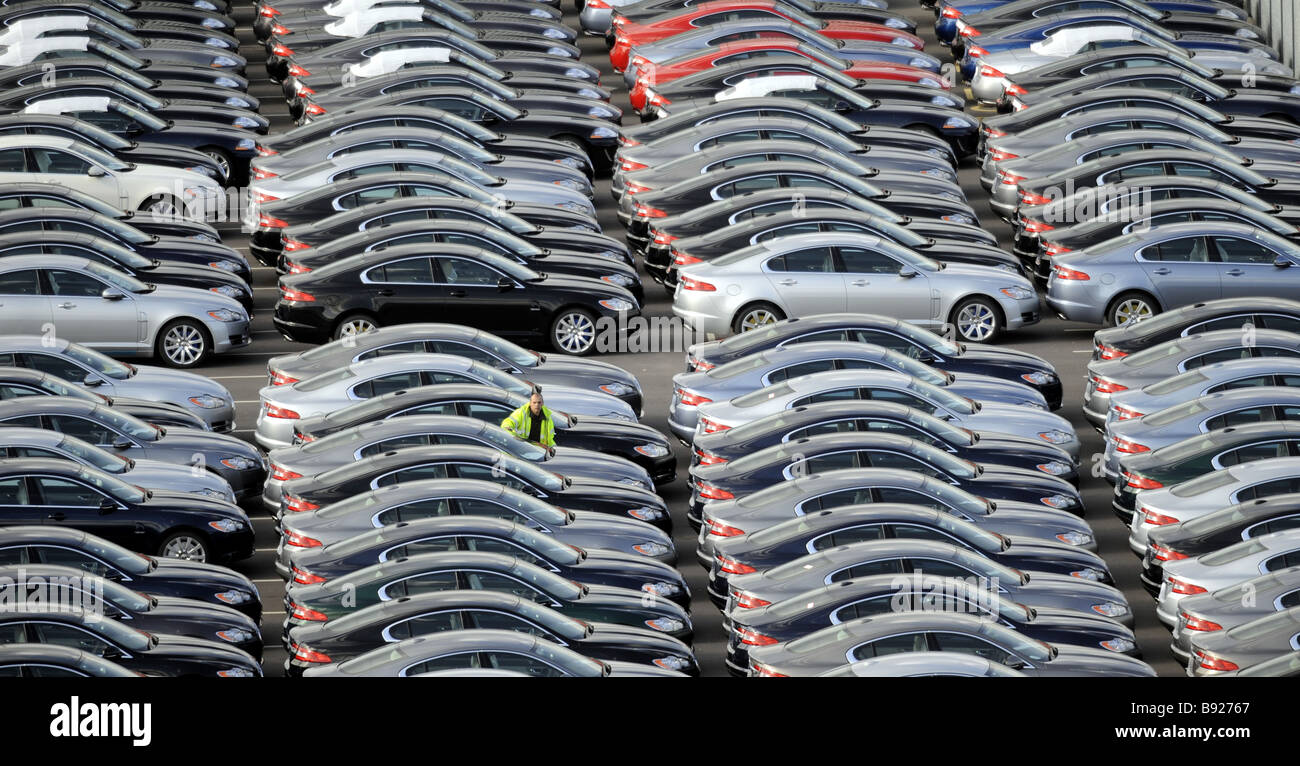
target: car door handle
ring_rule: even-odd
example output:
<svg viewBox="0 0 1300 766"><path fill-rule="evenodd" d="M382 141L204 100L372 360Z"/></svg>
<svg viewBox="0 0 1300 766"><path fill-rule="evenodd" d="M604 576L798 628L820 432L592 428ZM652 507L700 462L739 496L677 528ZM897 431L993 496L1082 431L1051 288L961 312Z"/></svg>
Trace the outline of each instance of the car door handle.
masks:
<svg viewBox="0 0 1300 766"><path fill-rule="evenodd" d="M850 283L853 286L866 286L870 284L868 280L855 280Z"/></svg>
<svg viewBox="0 0 1300 766"><path fill-rule="evenodd" d="M1167 275L1171 273L1171 269L1164 267L1153 269L1152 273L1158 275Z"/></svg>
<svg viewBox="0 0 1300 766"><path fill-rule="evenodd" d="M1226 271L1224 273L1230 276L1241 276L1245 273L1243 269L1235 268Z"/></svg>
<svg viewBox="0 0 1300 766"><path fill-rule="evenodd" d="M798 283L797 280L791 279L785 279L778 282L778 284L785 286L792 286Z"/></svg>
<svg viewBox="0 0 1300 766"><path fill-rule="evenodd" d="M66 517L64 513L60 512L50 513L46 518L57 521L63 521Z"/></svg>
<svg viewBox="0 0 1300 766"><path fill-rule="evenodd" d="M391 296L395 293L390 289L381 289L375 292L379 296Z"/></svg>
<svg viewBox="0 0 1300 766"><path fill-rule="evenodd" d="M448 293L452 297L465 297L467 293L463 290L453 290Z"/></svg>
<svg viewBox="0 0 1300 766"><path fill-rule="evenodd" d="M61 303L63 304L58 304L58 308L65 309L71 309L76 307L76 303L67 302Z"/></svg>

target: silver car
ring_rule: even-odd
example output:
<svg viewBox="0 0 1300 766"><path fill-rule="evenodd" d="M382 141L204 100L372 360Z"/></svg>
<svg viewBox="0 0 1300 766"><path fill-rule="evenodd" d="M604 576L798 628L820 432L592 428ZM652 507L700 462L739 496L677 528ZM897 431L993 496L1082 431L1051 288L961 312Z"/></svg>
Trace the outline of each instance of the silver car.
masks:
<svg viewBox="0 0 1300 766"><path fill-rule="evenodd" d="M991 678L1026 677L1024 673L995 661L976 656L945 652L918 652L887 655L858 661L821 673L819 677L911 678L916 677L952 677Z"/></svg>
<svg viewBox="0 0 1300 766"><path fill-rule="evenodd" d="M1120 466L1121 454L1116 447L1120 444L1141 445L1151 451L1215 430L1252 423L1279 420L1300 420L1300 388L1265 386L1217 392L1185 401L1144 416L1117 421L1107 425L1104 465L1106 478L1115 482ZM1133 447L1126 447L1131 455Z"/></svg>
<svg viewBox="0 0 1300 766"><path fill-rule="evenodd" d="M1239 359L1202 366L1138 388L1114 393L1110 397L1104 427L1108 434L1115 424L1163 410L1176 404L1217 392L1256 387L1287 387L1300 388L1300 358L1271 357Z"/></svg>
<svg viewBox="0 0 1300 766"><path fill-rule="evenodd" d="M1134 615L1123 594L1114 586L1064 575L1039 572L1029 573L1008 567L980 554L949 543L930 540L898 539L868 541L839 546L804 556L782 565L751 573L730 576L728 586L730 591L725 615L732 615L739 609L737 601L778 603L824 585L877 574L895 574L902 578L911 577L907 572L950 576L965 583L978 583L1019 604L1063 609L1093 615L1100 614L1128 626L1132 626Z"/></svg>
<svg viewBox="0 0 1300 766"><path fill-rule="evenodd" d="M142 488L195 493L236 503L236 496L229 483L218 475L207 471L194 471L194 467L147 459L131 459L111 453L73 436L50 430L35 428L13 427L0 430L0 446L8 449L10 457L37 457L63 459L92 467L116 476L124 481Z"/></svg>
<svg viewBox="0 0 1300 766"><path fill-rule="evenodd" d="M1158 226L1124 235L1076 253L1066 253L1053 257L1053 270L1048 282L1047 305L1068 320L1102 324L1123 325L1174 308L1206 300L1235 297L1290 298L1300 293L1300 262L1300 246L1249 224L1226 222L1184 222Z"/></svg>
<svg viewBox="0 0 1300 766"><path fill-rule="evenodd" d="M267 386L259 391L260 404L254 440L267 449L290 446L293 440L293 421L308 416L328 413L353 403L394 391L442 383L480 383L529 395L537 388L532 382L464 357L445 354L400 354L361 361L289 385ZM543 391L547 404L572 414L610 417L635 422L636 415L628 404L615 396L568 387L547 385Z"/></svg>
<svg viewBox="0 0 1300 766"><path fill-rule="evenodd" d="M668 414L669 428L676 434L691 435L696 429L699 404L727 400L794 377L825 371L856 369L896 371L978 401L996 402L1047 409L1047 403L1042 394L1027 385L983 375L940 371L896 351L867 343L828 341L798 344L759 352L704 372L680 373L673 377L673 394Z"/></svg>
<svg viewBox="0 0 1300 766"><path fill-rule="evenodd" d="M316 541L325 546L347 540L367 531L416 519L457 515L484 515L516 522L582 548L614 550L638 556L670 561L677 555L669 534L642 521L595 512L573 511L556 507L525 493L492 482L463 479L433 479L398 483L369 491L314 512L296 513L284 520L284 531L276 553L283 571L291 571L292 547L318 547L307 541Z"/></svg>
<svg viewBox="0 0 1300 766"><path fill-rule="evenodd" d="M697 556L703 566L712 567L716 540L752 533L816 511L874 503L899 503L922 506L951 514L991 531L1013 537L1053 541L1095 550L1096 540L1087 522L1065 511L1047 508L1041 505L1008 501L995 504L938 480L912 472L894 469L860 468L813 474L781 483L739 499L714 502L705 506L697 542Z"/></svg>
<svg viewBox="0 0 1300 766"><path fill-rule="evenodd" d="M962 340L987 343L1004 332L1039 322L1039 300L1031 283L1022 276L991 267L962 264L942 264L874 235L841 232L795 235L762 242L714 260L681 268L672 311L697 331L717 338L739 333L786 318L867 309L933 329L951 323Z"/></svg>
<svg viewBox="0 0 1300 766"><path fill-rule="evenodd" d="M1182 373L1224 361L1262 357L1300 357L1300 334L1273 330L1224 329L1174 339L1119 359L1090 362L1087 369L1088 379L1085 385L1083 416L1099 430L1106 421L1113 394L1155 384Z"/></svg>
<svg viewBox="0 0 1300 766"><path fill-rule="evenodd" d="M1193 638L1202 634L1229 629L1277 612L1300 606L1300 565L1276 571L1204 594L1190 596L1181 601L1176 622L1173 628L1171 650L1177 659L1185 663L1190 659Z"/></svg>
<svg viewBox="0 0 1300 766"><path fill-rule="evenodd" d="M1267 573L1300 565L1300 529L1290 529L1252 538L1222 549L1196 557L1163 562L1164 579L1158 597L1157 616L1163 624L1171 628L1176 624L1183 601L1190 596L1212 592L1241 583Z"/></svg>
<svg viewBox="0 0 1300 766"><path fill-rule="evenodd" d="M120 362L84 346L61 338L42 335L0 335L0 360L11 364L20 358L24 366L52 374L110 398L119 397L173 403L196 415L214 432L230 432L236 427L234 398L230 391L209 377L184 371Z"/></svg>
<svg viewBox="0 0 1300 766"><path fill-rule="evenodd" d="M212 353L225 353L251 343L250 317L237 300L202 289L167 285L150 285L95 261L81 257L45 255L10 256L0 261L0 324L7 332L66 338L114 355L158 357L171 367L188 368L202 364Z"/></svg>
<svg viewBox="0 0 1300 766"><path fill-rule="evenodd" d="M1300 649L1300 606L1266 616L1228 630L1205 633L1192 639L1191 646L1192 659L1188 661L1188 675L1196 677L1212 676L1250 668Z"/></svg>
<svg viewBox="0 0 1300 766"><path fill-rule="evenodd" d="M496 425L472 418L450 415L412 415L373 422L340 431L304 444L276 449L267 455L272 467L261 498L268 509L275 510L280 506L281 485L287 479L313 475L390 450L417 445L440 444L474 444L497 449L560 474L613 481L654 491L654 484L645 469L623 458L588 450L560 447L546 448L522 439Z"/></svg>
<svg viewBox="0 0 1300 766"><path fill-rule="evenodd" d="M595 208L587 189L535 181L509 180L479 169L463 161L439 152L413 149L392 149L380 153L366 152L337 156L283 176L254 180L248 190L254 200L267 198L281 200L363 174L406 171L444 173L484 189L512 202L551 205L595 215Z"/></svg>
<svg viewBox="0 0 1300 766"><path fill-rule="evenodd" d="M1042 440L1061 448L1077 459L1080 449L1079 439L1067 419L1046 410L1007 404L978 402L906 374L885 370L854 369L818 373L792 378L729 400L699 404L696 433L734 427L781 411L816 402L840 399L883 399L918 409L970 430L990 431Z"/></svg>

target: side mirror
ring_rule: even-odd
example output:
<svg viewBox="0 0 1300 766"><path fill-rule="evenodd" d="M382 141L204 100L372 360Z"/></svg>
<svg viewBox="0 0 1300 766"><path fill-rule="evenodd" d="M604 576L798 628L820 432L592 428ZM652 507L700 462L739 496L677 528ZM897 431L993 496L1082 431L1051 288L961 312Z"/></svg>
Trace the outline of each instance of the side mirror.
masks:
<svg viewBox="0 0 1300 766"><path fill-rule="evenodd" d="M931 354L922 350L916 357L917 361L923 364L933 364L937 359Z"/></svg>
<svg viewBox="0 0 1300 766"><path fill-rule="evenodd" d="M100 515L107 515L117 510L116 504L108 498L103 498L99 506L99 511Z"/></svg>
<svg viewBox="0 0 1300 766"><path fill-rule="evenodd" d="M909 268L904 268L899 271L898 275L900 278L907 279L913 278L917 276L917 272L913 269Z"/></svg>
<svg viewBox="0 0 1300 766"><path fill-rule="evenodd" d="M111 301L116 301L124 299L124 295L121 291L114 288L105 288L101 294L101 298Z"/></svg>
<svg viewBox="0 0 1300 766"><path fill-rule="evenodd" d="M103 384L103 379L92 373L87 375L83 378L82 385L89 387L97 387Z"/></svg>
<svg viewBox="0 0 1300 766"><path fill-rule="evenodd" d="M119 437L113 441L111 446L115 449L120 450L129 449L135 445L130 440Z"/></svg>
<svg viewBox="0 0 1300 766"><path fill-rule="evenodd" d="M1277 256L1272 264L1277 268L1290 268L1293 264L1291 260L1284 256Z"/></svg>
<svg viewBox="0 0 1300 766"><path fill-rule="evenodd" d="M499 279L497 285L498 289L503 292L508 291L513 289L514 283L511 279L504 277Z"/></svg>
<svg viewBox="0 0 1300 766"><path fill-rule="evenodd" d="M94 178L103 177L107 175L106 171L98 166L91 165L87 172L87 176Z"/></svg>
<svg viewBox="0 0 1300 766"><path fill-rule="evenodd" d="M842 113L850 111L850 104L845 101L838 101L834 106L834 111Z"/></svg>

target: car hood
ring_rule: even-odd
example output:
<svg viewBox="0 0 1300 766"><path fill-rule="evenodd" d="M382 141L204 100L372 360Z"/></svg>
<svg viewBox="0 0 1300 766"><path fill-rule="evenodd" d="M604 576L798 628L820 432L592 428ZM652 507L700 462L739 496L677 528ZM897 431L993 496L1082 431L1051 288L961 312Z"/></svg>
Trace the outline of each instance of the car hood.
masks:
<svg viewBox="0 0 1300 766"><path fill-rule="evenodd" d="M598 360L577 358L554 355L547 355L544 361L524 372L525 376L534 382L540 384L551 382L559 384L580 386L585 384L593 387L608 383L617 382L628 384L641 391L640 383L634 375L613 364ZM544 265L544 260L538 265Z"/></svg>
<svg viewBox="0 0 1300 766"><path fill-rule="evenodd" d="M1038 594L1059 594L1077 600L1088 598L1098 601L1108 601L1127 605L1125 597L1118 589L1112 586L1094 581L1085 580L1068 575L1045 573L1035 573L1030 576L1030 583L1019 587L1022 596L1017 599L1027 604L1031 600L1026 597Z"/></svg>
<svg viewBox="0 0 1300 766"><path fill-rule="evenodd" d="M154 508L198 514L231 518L250 524L248 517L238 506L231 502L189 492L166 490L150 490L152 495L145 504L146 511Z"/></svg>
<svg viewBox="0 0 1300 766"><path fill-rule="evenodd" d="M1036 390L1026 385L984 375L965 373L958 373L946 388L963 396L982 402L993 402L1021 406L1028 405L1046 409L1047 405L1045 397Z"/></svg>
<svg viewBox="0 0 1300 766"><path fill-rule="evenodd" d="M233 397L225 387L206 376L190 372L143 365L137 365L135 373L125 380L115 380L112 385L118 391L136 398L166 402L203 394L218 396L233 404ZM209 293L213 308L228 308L242 312L238 302L226 297ZM174 288L184 290L183 297L193 300L195 293L192 289Z"/></svg>
<svg viewBox="0 0 1300 766"><path fill-rule="evenodd" d="M150 578L163 578L171 580L212 583L214 589L236 589L252 593L255 597L259 597L259 591L249 578L228 568L209 563L170 558L154 557L157 566L153 571L132 582L146 591Z"/></svg>
<svg viewBox="0 0 1300 766"><path fill-rule="evenodd" d="M1157 674L1150 666L1140 660L1103 649L1065 645L1057 645L1058 655L1040 669L1047 675L1097 675L1131 677L1153 677Z"/></svg>
<svg viewBox="0 0 1300 766"><path fill-rule="evenodd" d="M1043 371L1055 374L1055 369L1050 363L1041 357L1027 352L1005 347L995 347L974 343L963 344L964 349L962 354L953 360L1011 369L1026 369L1032 371Z"/></svg>
<svg viewBox="0 0 1300 766"><path fill-rule="evenodd" d="M148 614L162 618L192 621L202 623L211 622L213 631L221 627L239 627L257 634L260 633L257 623L247 615L232 608L217 604L212 604L191 599L165 596L155 597L157 604Z"/></svg>
<svg viewBox="0 0 1300 766"><path fill-rule="evenodd" d="M581 477L566 477L569 481L568 487L556 498L562 506L565 495L577 493L585 494L632 505L642 505L663 510L667 509L665 501L652 491L629 485L615 483L611 481Z"/></svg>
<svg viewBox="0 0 1300 766"><path fill-rule="evenodd" d="M256 669L260 676L260 668L252 657L240 649L210 640L171 634L156 635L159 644L148 653L183 660L217 663L226 662L230 668Z"/></svg>
<svg viewBox="0 0 1300 766"><path fill-rule="evenodd" d="M173 490L185 487L188 494L204 489L220 492L227 498L233 498L232 488L226 481L214 473L207 471L196 472L193 468L155 460L141 459L135 461L134 467L121 477L133 484L147 488Z"/></svg>
<svg viewBox="0 0 1300 766"><path fill-rule="evenodd" d="M617 482L621 479L627 478L643 481L649 480L643 468L622 457L583 449L557 447L553 456L537 464L539 467L567 476L584 476L592 479Z"/></svg>
<svg viewBox="0 0 1300 766"><path fill-rule="evenodd" d="M228 451L232 455L248 457L256 460L261 463L263 458L260 452L251 444L232 435L184 428L167 428L165 437L151 444L169 449L191 449L197 452L207 452Z"/></svg>

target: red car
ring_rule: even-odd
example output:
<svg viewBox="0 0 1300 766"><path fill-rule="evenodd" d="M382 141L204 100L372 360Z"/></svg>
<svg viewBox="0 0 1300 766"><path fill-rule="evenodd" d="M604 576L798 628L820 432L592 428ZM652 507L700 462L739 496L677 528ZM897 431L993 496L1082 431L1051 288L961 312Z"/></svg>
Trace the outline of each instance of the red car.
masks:
<svg viewBox="0 0 1300 766"><path fill-rule="evenodd" d="M641 24L626 22L615 29L615 42L610 51L611 63L616 71L622 72L627 65L632 48L703 27L737 20L757 18L766 15L786 20L820 32L830 38L863 40L903 46L918 50L924 49L924 41L916 35L880 24L842 20L826 20L817 18L775 0L711 0L670 15L666 14Z"/></svg>
<svg viewBox="0 0 1300 766"><path fill-rule="evenodd" d="M671 60L652 67L637 69L635 82L629 93L633 107L639 111L646 107L646 92L658 84L667 83L689 74L741 60L754 58L758 55L797 55L825 65L858 79L903 81L947 89L952 85L946 78L928 70L902 65L871 61L840 59L791 39L764 38L731 42Z"/></svg>

